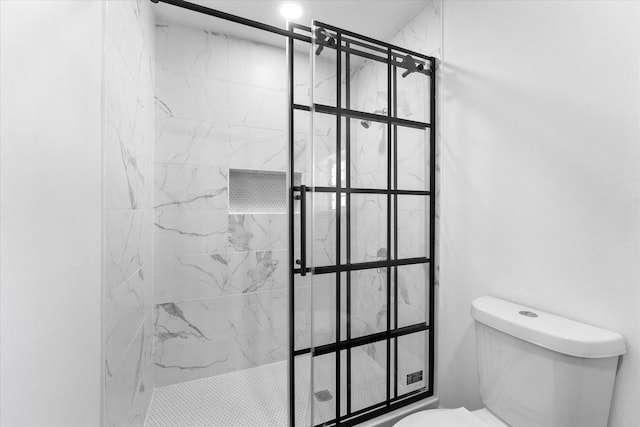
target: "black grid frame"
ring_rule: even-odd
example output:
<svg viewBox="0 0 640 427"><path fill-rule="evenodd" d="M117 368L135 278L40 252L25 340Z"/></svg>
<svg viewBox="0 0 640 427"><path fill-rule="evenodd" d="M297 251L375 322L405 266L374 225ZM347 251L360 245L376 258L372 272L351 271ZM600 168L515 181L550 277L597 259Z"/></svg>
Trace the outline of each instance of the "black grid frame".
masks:
<svg viewBox="0 0 640 427"><path fill-rule="evenodd" d="M307 353L314 357L335 354L335 418L315 426L347 426L356 425L381 414L434 395L434 264L432 260L435 249L435 88L435 58L410 51L323 23L315 21L312 28L293 24L290 28L310 35L312 45L335 51L336 79L336 106L319 104L310 99L311 106L296 104L290 97L290 148L293 149L293 111L298 110L334 116L336 121L336 175L335 187L295 185L291 181L291 199L299 199L303 194L322 193L336 194L336 265L308 266L305 259L292 260L292 265L300 266L291 270L290 292L296 292L293 285L295 274L335 274L336 297L335 310L335 342L296 350L291 348L291 360ZM385 189L351 187L351 119L369 120L387 125L387 180ZM394 250L387 250L387 260L353 263L351 257L351 194L371 194L386 196L387 210L386 247ZM388 309L385 331L355 338L351 337L351 271L376 268L386 268L386 292ZM383 341L386 345L386 400L353 412L351 390L352 369L351 350L356 347ZM387 103L386 114L369 113L352 109L350 95L350 62L353 55L387 64ZM429 191L407 190L398 187L397 160L398 129L403 127L429 131ZM429 257L398 258L398 215L397 204L399 195L425 196L429 201ZM398 266L428 263L429 269L428 293L429 301L427 321L398 328ZM430 117L428 123L397 118L397 69L410 69L403 60L407 54L424 66L419 72L430 79L429 94ZM428 331L428 376L425 388L398 395L398 338L412 334L423 334ZM346 412L341 415L341 366L340 353L346 352ZM341 251L341 202L343 193L345 197L346 254L344 263ZM341 337L341 286L346 286L346 337ZM290 92L293 91L294 67L293 40L290 40L289 58ZM333 42L312 37L317 28L333 38ZM345 159L345 186L341 184L342 148ZM294 390L295 367L290 363L290 390ZM290 338L294 338L294 315L290 312ZM290 408L290 419L295 420L295 407ZM342 127L345 128L343 148L341 144ZM346 72L342 77L343 54ZM303 233L302 247L306 245L306 237ZM296 168L291 158L291 171ZM341 274L346 272L346 280L342 279ZM294 229L292 223L291 230L292 240ZM296 398L292 391L291 402ZM342 96L344 76L344 101ZM300 218L307 218L304 212Z"/></svg>

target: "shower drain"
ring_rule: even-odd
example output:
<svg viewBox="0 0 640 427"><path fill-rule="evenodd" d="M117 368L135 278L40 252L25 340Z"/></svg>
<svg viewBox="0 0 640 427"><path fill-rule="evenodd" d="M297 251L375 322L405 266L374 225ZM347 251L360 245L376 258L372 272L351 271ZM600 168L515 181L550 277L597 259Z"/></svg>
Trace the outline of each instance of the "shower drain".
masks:
<svg viewBox="0 0 640 427"><path fill-rule="evenodd" d="M325 389L326 390L321 390L314 393L316 397L316 399L320 402L326 402L332 400L332 395L330 391Z"/></svg>

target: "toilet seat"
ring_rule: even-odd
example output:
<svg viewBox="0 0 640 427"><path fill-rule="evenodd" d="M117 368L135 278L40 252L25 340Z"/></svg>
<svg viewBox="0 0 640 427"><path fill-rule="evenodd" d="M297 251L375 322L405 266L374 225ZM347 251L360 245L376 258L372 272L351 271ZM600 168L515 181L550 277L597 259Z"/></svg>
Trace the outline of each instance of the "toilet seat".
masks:
<svg viewBox="0 0 640 427"><path fill-rule="evenodd" d="M396 423L394 427L482 427L507 426L486 409L476 411L482 416L477 416L463 407L454 409L436 409L417 412L406 417Z"/></svg>

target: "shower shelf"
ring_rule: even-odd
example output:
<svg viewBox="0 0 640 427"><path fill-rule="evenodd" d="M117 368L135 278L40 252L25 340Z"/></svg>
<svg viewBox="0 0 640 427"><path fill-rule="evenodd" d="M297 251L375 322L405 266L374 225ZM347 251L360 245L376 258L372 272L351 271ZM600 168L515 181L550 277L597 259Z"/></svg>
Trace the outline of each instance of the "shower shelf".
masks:
<svg viewBox="0 0 640 427"><path fill-rule="evenodd" d="M286 172L282 171L276 171L241 169L229 169L229 214L286 213Z"/></svg>

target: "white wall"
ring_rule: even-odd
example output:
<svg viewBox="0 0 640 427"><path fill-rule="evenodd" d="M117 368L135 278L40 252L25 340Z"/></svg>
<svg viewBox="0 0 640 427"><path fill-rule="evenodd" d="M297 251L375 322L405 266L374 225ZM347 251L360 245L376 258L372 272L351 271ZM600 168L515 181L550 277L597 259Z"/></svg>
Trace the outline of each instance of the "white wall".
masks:
<svg viewBox="0 0 640 427"><path fill-rule="evenodd" d="M640 2L563 2L445 1L444 5L443 132L440 340L440 395L444 406L479 407L474 330L469 314L471 300L486 293L624 333L628 346L617 379L610 425L636 427L640 422L640 294L640 214L639 97Z"/></svg>
<svg viewBox="0 0 640 427"><path fill-rule="evenodd" d="M101 71L103 6L101 2L55 1L2 1L0 7L1 25L0 69L1 117L1 198L0 281L1 345L0 424L8 426L96 426L100 423L101 323L101 160Z"/></svg>

